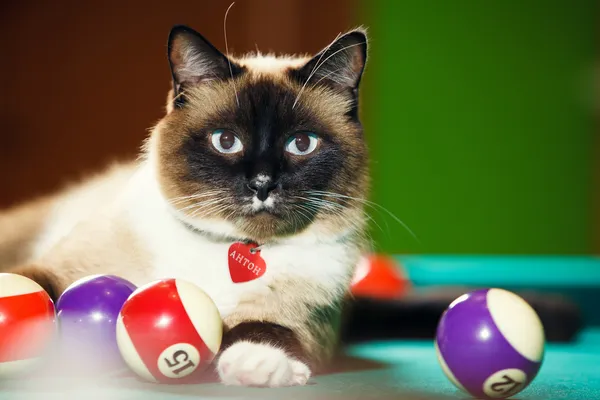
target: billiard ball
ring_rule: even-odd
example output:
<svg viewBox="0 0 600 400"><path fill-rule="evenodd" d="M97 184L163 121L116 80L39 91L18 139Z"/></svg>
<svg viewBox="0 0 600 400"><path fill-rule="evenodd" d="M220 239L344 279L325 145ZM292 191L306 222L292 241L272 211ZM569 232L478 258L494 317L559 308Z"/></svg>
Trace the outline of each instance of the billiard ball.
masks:
<svg viewBox="0 0 600 400"><path fill-rule="evenodd" d="M187 383L201 380L204 371L211 362L220 348L223 328L220 314L213 300L199 287L187 281L179 279L163 279L140 287L131 295L122 307L117 323L117 340L121 355L130 369L143 379L153 382L172 383Z"/></svg>
<svg viewBox="0 0 600 400"><path fill-rule="evenodd" d="M386 299L395 299L400 297L405 294L410 285L406 272L398 262L390 256L383 254L374 253L362 256L357 264L351 285L351 293L356 296Z"/></svg>
<svg viewBox="0 0 600 400"><path fill-rule="evenodd" d="M519 393L528 386L537 375L542 363L544 352L545 336L542 324L534 309L521 297L507 290L493 288L476 290L461 296L452 302L442 315L437 328L435 344L438 359L445 374L454 385L478 398L507 398Z"/></svg>
<svg viewBox="0 0 600 400"><path fill-rule="evenodd" d="M116 323L121 308L127 299L136 288L134 284L127 280L113 275L91 275L74 282L62 293L56 304L57 316L60 332L60 340L61 356L79 370L84 366L94 368L112 367L117 363L122 362L116 340Z"/></svg>
<svg viewBox="0 0 600 400"><path fill-rule="evenodd" d="M44 289L34 281L26 277L10 273L0 273L0 377L9 377L31 372L39 367L40 362L47 353L56 336L55 308L52 300Z"/></svg>

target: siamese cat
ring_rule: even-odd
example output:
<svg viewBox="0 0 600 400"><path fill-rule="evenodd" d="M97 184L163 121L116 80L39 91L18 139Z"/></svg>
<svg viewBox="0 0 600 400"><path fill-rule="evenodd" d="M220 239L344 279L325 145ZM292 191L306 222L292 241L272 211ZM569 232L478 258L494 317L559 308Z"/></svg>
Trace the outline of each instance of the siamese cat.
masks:
<svg viewBox="0 0 600 400"><path fill-rule="evenodd" d="M114 274L139 285L163 278L182 279L199 286L213 299L221 314L224 330L222 346L213 363L223 384L274 387L301 385L328 363L336 347L342 310L358 260L368 249L364 204L369 188L368 153L359 116L359 87L367 57L367 35L362 28L342 34L315 56L279 56L254 53L239 57L222 53L197 32L185 26L174 26L168 38L168 60L173 78L165 113L144 142L137 159L113 166L55 193L0 213L0 264L3 270L22 274L35 280L55 299L74 281L93 274Z"/></svg>

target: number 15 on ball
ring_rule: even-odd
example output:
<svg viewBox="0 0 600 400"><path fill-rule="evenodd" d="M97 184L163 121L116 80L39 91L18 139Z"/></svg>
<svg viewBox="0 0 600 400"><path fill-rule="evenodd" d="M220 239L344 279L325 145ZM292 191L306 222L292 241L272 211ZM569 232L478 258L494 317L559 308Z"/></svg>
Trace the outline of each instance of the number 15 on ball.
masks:
<svg viewBox="0 0 600 400"><path fill-rule="evenodd" d="M177 279L167 279L154 282L139 288L128 298L121 310L117 323L117 340L120 352L127 365L140 377L151 382L174 383L185 383L199 381L206 366L211 363L220 348L222 337L222 322L218 309L210 297L197 286L189 282Z"/></svg>

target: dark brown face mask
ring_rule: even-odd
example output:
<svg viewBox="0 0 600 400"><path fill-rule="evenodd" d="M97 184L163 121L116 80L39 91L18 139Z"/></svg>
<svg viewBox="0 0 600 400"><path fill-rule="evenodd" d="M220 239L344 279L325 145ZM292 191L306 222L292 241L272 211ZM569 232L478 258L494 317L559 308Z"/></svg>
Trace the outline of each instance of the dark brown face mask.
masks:
<svg viewBox="0 0 600 400"><path fill-rule="evenodd" d="M341 215L344 208L359 206L350 200L354 197L364 198L368 177L367 152L357 111L358 87L366 58L366 38L362 32L351 32L339 38L323 51L300 66L272 72L258 72L240 61L228 58L195 32L186 27L174 27L169 39L169 60L173 75L175 97L173 108L159 134L159 151L161 182L170 198L207 194L202 200L207 207L191 217L217 217L232 222L251 239L261 240L302 231L320 216Z"/></svg>

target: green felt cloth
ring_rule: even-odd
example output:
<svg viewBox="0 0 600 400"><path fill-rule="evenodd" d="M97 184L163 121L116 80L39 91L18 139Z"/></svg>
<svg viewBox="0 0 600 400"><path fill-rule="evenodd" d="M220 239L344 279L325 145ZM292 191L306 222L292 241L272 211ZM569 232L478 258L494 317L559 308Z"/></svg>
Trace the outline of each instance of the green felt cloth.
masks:
<svg viewBox="0 0 600 400"><path fill-rule="evenodd" d="M583 400L600 399L600 330L590 330L584 332L575 344L548 344L544 362L537 378L522 392L515 397L521 400ZM461 399L466 397L452 386L443 374L438 364L432 344L427 342L405 342L372 343L353 348L350 353L389 364L389 371L374 374L366 373L360 378L364 381L381 381L393 391L397 388L412 389L425 393L446 395Z"/></svg>
<svg viewBox="0 0 600 400"><path fill-rule="evenodd" d="M208 384L188 386L170 386L139 383L133 378L111 377L98 378L94 383L75 380L41 378L27 382L4 382L0 387L0 400L17 399L59 399L63 400L80 399L108 399L112 400L131 399L149 400L158 399L172 400L195 399L355 399L420 399L424 400L445 399L465 399L470 398L455 389L445 377L438 364L432 343L428 341L371 342L348 349L349 358L341 362L342 371L313 378L309 386L281 389L258 389L230 388L217 384ZM600 399L600 330L590 330L584 332L575 344L548 345L544 363L539 375L529 387L516 397L522 400L585 400Z"/></svg>

